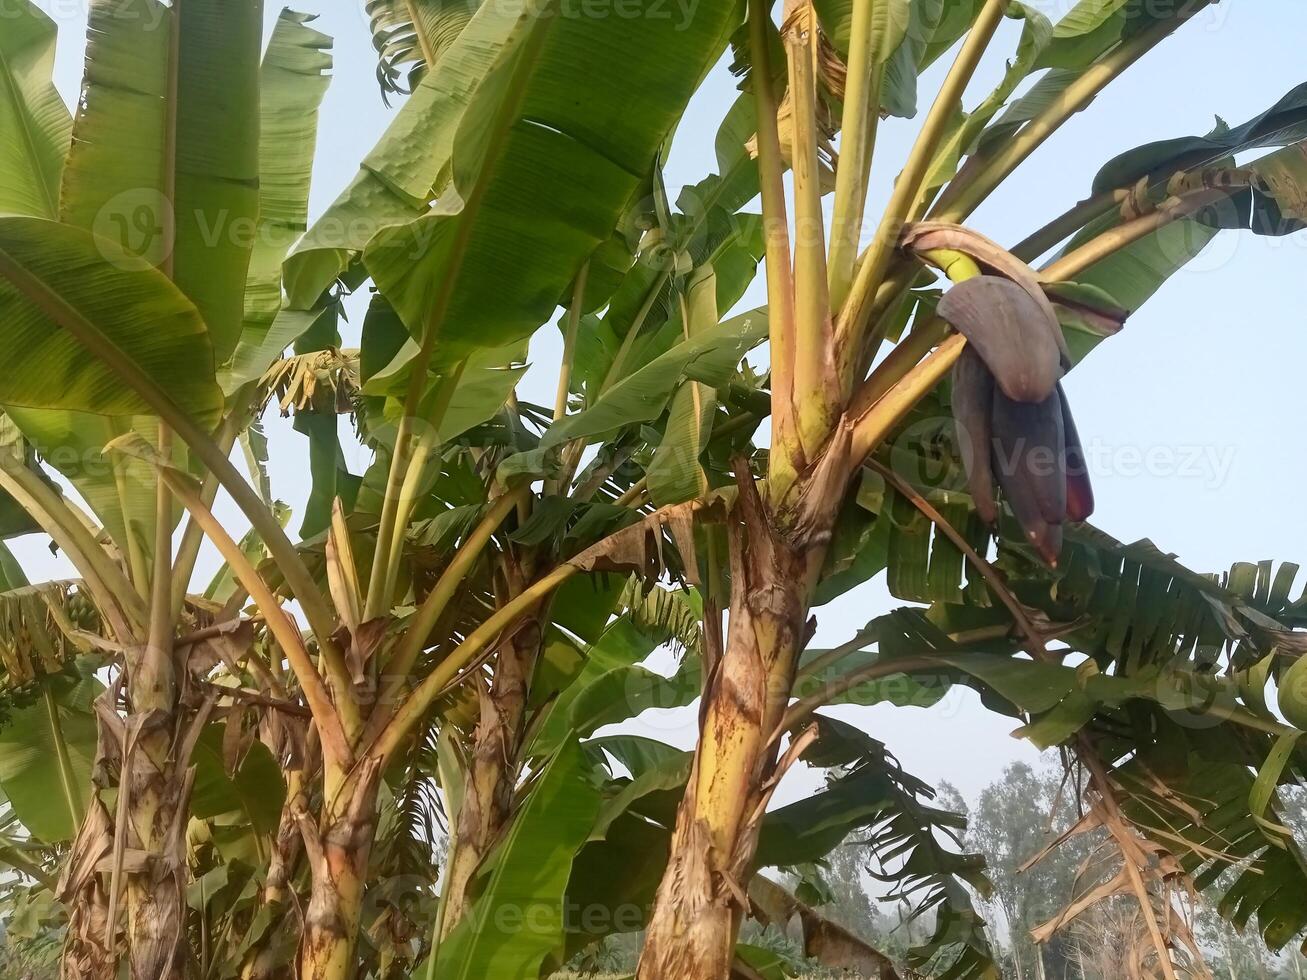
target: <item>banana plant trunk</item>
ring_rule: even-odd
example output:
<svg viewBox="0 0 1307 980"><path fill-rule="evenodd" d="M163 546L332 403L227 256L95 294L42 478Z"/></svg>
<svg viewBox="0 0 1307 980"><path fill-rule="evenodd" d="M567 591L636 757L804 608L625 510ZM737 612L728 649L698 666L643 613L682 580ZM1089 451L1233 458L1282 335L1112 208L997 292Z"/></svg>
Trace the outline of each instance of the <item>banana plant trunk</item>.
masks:
<svg viewBox="0 0 1307 980"><path fill-rule="evenodd" d="M375 760L361 765L357 774L327 772L327 802L317 824L301 809L298 820L311 873L310 898L306 910L295 975L303 980L349 980L356 975L358 934L361 924L367 870L377 824L376 804L381 768Z"/></svg>
<svg viewBox="0 0 1307 980"><path fill-rule="evenodd" d="M262 906L270 913L266 934L247 954L241 970L241 980L281 980L289 975L289 964L277 955L273 934L290 904L292 883L302 842L296 815L307 808L306 782L302 771L290 771L287 776L287 794L274 840L261 896Z"/></svg>
<svg viewBox="0 0 1307 980"><path fill-rule="evenodd" d="M721 660L708 670L700 716L700 737L687 790L679 810L668 863L657 895L637 973L638 980L726 980L730 974L760 827L776 771L781 724L791 691L797 659L808 638L807 618L812 570L821 564L824 536L781 534L750 483L745 482L730 531L732 587L727 638Z"/></svg>
<svg viewBox="0 0 1307 980"><path fill-rule="evenodd" d="M529 685L540 650L542 633L538 620L526 621L499 649L491 687L479 691L479 719L474 735L469 769L455 825L444 892L444 909L441 933L446 936L462 918L467 906L468 886L476 870L497 839L509 817L514 790L518 776Z"/></svg>
<svg viewBox="0 0 1307 980"><path fill-rule="evenodd" d="M187 773L178 770L173 758L176 728L174 713L155 709L128 716L121 791L128 794L127 814L129 849L124 851L125 897L127 901L127 948L132 980L150 980L179 973L183 962L183 937L186 932L186 818L192 783ZM139 865L131 855L134 850L140 856Z"/></svg>

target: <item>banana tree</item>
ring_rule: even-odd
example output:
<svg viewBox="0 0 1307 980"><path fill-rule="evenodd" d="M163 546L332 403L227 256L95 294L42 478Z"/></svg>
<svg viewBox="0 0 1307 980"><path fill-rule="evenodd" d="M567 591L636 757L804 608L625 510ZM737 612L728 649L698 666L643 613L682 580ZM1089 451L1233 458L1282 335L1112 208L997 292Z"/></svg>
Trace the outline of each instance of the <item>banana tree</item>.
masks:
<svg viewBox="0 0 1307 980"><path fill-rule="evenodd" d="M1053 650L1051 633L984 558L984 532L973 544L952 521L999 527L995 477L1015 522L1000 529L1000 544L1058 569L1065 535L1093 511L1079 443L1058 379L1160 283L1157 252L1180 264L1222 226L1282 235L1296 229L1302 130L1288 97L1279 128L1250 127L1180 155L1149 147L1106 171L1121 182L1040 232L1015 255L961 224L1002 180L1104 87L1206 5L1161 13L1082 3L1056 29L1036 9L1015 3L977 3L964 18L931 16L931 5L869 2L844 6L786 2L777 26L764 3L750 3L747 37L739 39L755 106L755 137L767 247L771 439L764 462L739 457L731 469L737 486L724 518L702 498L661 519L724 524L730 551L729 587L706 602L705 635L721 634L717 609L730 610L723 646L710 657L696 750L637 976L726 976L731 972L770 794L813 736L793 727L823 696L815 691L800 711L790 702L842 513L868 467L893 499L906 502L929 519L917 544L928 547L932 528L949 543L939 559L912 551L887 527L890 588L911 599L952 597L964 556L978 575L972 601L999 608L998 624L1031 659L1014 670L1033 677L1075 653L1100 655L1100 669L1155 678L1123 651L1088 644ZM1095 698L1058 737L1086 769L1095 823L1118 847L1121 871L1089 897L1130 893L1148 913L1139 969L1170 977L1196 948L1174 920L1167 892L1183 877L1185 843L1141 837L1121 792L1122 755L1093 725L1105 704ZM894 471L901 425L951 371L958 446L966 463L970 507L946 516ZM905 102L905 77L959 40L958 51L865 253L858 254L876 124L883 111ZM1233 709L1265 792L1271 792L1297 734L1255 711L1258 693ZM1023 22L1018 49L995 91L968 113L960 110L964 92L1005 14ZM947 975L984 975L995 968L971 944ZM1237 170L1228 158L1236 149L1289 144L1289 149ZM1023 80L1039 67L1055 66L1026 97L998 116ZM838 118L842 151L833 181L826 171L830 136ZM1026 264L1070 237L1067 248L1037 272ZM937 269L949 283L941 298L924 289ZM1207 682L1215 663L1195 656L1192 669ZM1166 632L1182 652L1196 636ZM1232 678L1244 665L1236 656L1223 665ZM787 197L782 175L791 169L794 193ZM822 198L834 186L829 225ZM1181 249L1176 236L1198 231Z"/></svg>
<svg viewBox="0 0 1307 980"><path fill-rule="evenodd" d="M274 712L302 706L314 722L303 745L277 746L296 757L264 897L284 901L298 834L309 879L296 968L299 976L352 976L384 772L406 753L454 686L477 678L487 656L497 665L469 751L467 809L451 859L450 929L459 919L457 891L504 820L523 732L523 697L545 630L524 627L563 581L599 567L584 546L642 498L639 488L610 486L621 455L585 467L574 449L551 481L570 505L610 500L559 553L540 546L558 530L560 509L534 502L525 478L493 472L504 446L529 450L513 391L523 342L570 293L569 332L606 301L634 256L618 227L645 194L656 157L692 91L725 46L734 13L726 4L703 8L687 35L661 16L613 21L599 30L530 5L479 10L420 83L356 182L290 256L282 290L281 259L304 218L312 127L327 65L324 40L287 13L258 76L258 5L227 18L199 3L169 8L143 1L126 18L108 2L93 8L85 88L62 176L57 172L68 125L53 109L36 132L50 147L26 164L57 191L58 209L5 220L6 339L56 370L4 388L9 418L91 505L99 525L16 460L6 483L76 565L106 620L106 644L126 651L100 714L105 772L125 775L97 796L74 845L76 870L60 893L72 903L66 971L107 976L115 970L120 887L132 975L161 976L184 962L187 814L195 815L191 754L203 747L215 705L242 698L222 689L200 697L176 656L217 635L240 637L221 659ZM316 489L303 530L326 535L297 548L284 532L278 511L227 458L238 435L259 460L253 417L271 387L312 440ZM348 394L353 370L366 380L359 417L380 461L361 481L339 470L333 414L319 403L322 390ZM355 365L332 346L337 279L369 275L380 288ZM200 539L216 545L228 567L205 604L187 594ZM583 107L570 98L567 67L585 62L613 80L602 101ZM469 447L452 441L509 403L511 439ZM251 538L239 543L212 515L221 486L254 526ZM422 503L455 534L431 533L425 566L410 534ZM36 92L16 91L13 114L22 122L51 91L36 71ZM223 220L258 220L259 246L223 232ZM331 230L363 203L365 236L356 241ZM527 227L515 204L524 192L541 206ZM251 645L240 610L247 599L262 639ZM283 597L300 603L309 636L282 609ZM180 508L190 515L178 548L167 547ZM487 548L510 516L517 540ZM296 343L295 363L271 365L288 343ZM25 8L47 48L48 22ZM255 976L270 966L255 956L242 969ZM430 209L433 196L458 204ZM566 412L567 371L558 396Z"/></svg>

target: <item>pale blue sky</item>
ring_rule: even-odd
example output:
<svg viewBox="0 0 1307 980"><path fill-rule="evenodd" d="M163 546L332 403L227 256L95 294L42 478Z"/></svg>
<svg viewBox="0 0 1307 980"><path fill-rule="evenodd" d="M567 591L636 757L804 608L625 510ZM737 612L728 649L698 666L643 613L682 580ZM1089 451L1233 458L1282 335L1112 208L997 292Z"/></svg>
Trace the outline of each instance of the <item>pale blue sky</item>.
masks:
<svg viewBox="0 0 1307 980"><path fill-rule="evenodd" d="M1237 560L1307 560L1307 529L1296 511L1307 471L1298 425L1307 402L1301 359L1307 348L1307 235L1274 241L1226 233L1131 319L1124 333L1100 346L1066 382L1082 435L1094 454L1099 526L1125 541L1146 535L1196 569L1217 572ZM1227 0L1206 11L1118 82L1064 129L970 220L974 227L1005 245L1014 243L1085 195L1099 165L1123 149L1151 140L1207 132L1218 114L1234 124L1263 110L1307 76L1301 49L1307 34L1307 4L1299 0ZM838 709L889 744L910 769L928 780L949 779L972 798L1011 758L1033 758L1033 752L1008 737L1012 722L985 714L971 695L956 695L931 710ZM375 83L373 53L360 0L304 0L295 8L322 15L314 26L336 38L334 79L324 103L312 197L313 214L319 214L347 182L390 118ZM666 180L672 192L714 170L712 138L736 91L724 64L713 71L677 133ZM819 611L818 645L840 643L871 616L893 604L877 580ZM37 0L60 24L57 84L70 102L77 96L86 0ZM915 133L915 122L890 119L880 130L869 211L874 219ZM303 442L286 424L273 424L272 471L278 494L295 505L305 497ZM541 369L527 376L522 395L549 404L557 344L554 330L544 330L531 350ZM1016 24L1005 25L969 92L968 106L985 96L1016 46ZM692 714L645 718L644 723L680 745L692 744ZM66 575L34 539L18 547L29 568ZM1073 4L1071 0L1038 0L1033 4L1056 18ZM749 307L765 301L760 278L744 301ZM927 98L943 73L941 64L922 81ZM785 798L801 792L809 782L801 777L785 788ZM271 25L280 8L269 6L266 18Z"/></svg>

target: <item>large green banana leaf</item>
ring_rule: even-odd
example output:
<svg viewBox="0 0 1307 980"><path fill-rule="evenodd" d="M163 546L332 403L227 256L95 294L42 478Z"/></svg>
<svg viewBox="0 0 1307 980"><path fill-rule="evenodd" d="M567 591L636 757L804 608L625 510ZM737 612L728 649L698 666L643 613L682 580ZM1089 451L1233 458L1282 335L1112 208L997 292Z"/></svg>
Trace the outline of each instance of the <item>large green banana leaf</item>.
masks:
<svg viewBox="0 0 1307 980"><path fill-rule="evenodd" d="M66 221L90 229L159 265L171 260L174 279L199 309L209 331L217 362L225 362L238 342L243 316L243 290L253 242L250 230L258 213L258 93L262 22L259 4L193 0L172 9L154 0L95 0L90 9L83 98L64 175L62 214ZM171 91L169 65L176 63L176 92ZM170 24L176 9L181 23Z"/></svg>
<svg viewBox="0 0 1307 980"><path fill-rule="evenodd" d="M223 387L229 392L261 376L273 360L294 338L273 342L271 356L262 354L282 306L282 263L291 246L307 229L309 194L320 106L327 89L332 62L330 38L307 25L313 18L285 9L277 21L264 58L260 76L259 223L245 288L243 328L229 367L222 371ZM296 318L307 321L295 333L304 332L312 322L313 313Z"/></svg>
<svg viewBox="0 0 1307 980"><path fill-rule="evenodd" d="M123 253L111 243L68 224L30 217L0 217L0 323L0 403L26 407L66 409L112 415L149 414L148 403L99 358L90 356L69 330L93 331L201 424L213 425L222 407L222 394L214 379L212 350L204 324L193 304L165 276L144 260Z"/></svg>
<svg viewBox="0 0 1307 980"><path fill-rule="evenodd" d="M537 975L543 960L564 946L567 926L564 899L574 857L590 832L600 801L582 752L573 735L542 765L539 776L495 850L489 855L474 885L479 890L476 900L450 936L441 943L435 975L447 980L480 980L495 977L525 977ZM427 976L425 964L414 971L414 976Z"/></svg>
<svg viewBox="0 0 1307 980"><path fill-rule="evenodd" d="M479 12L441 59L438 71L429 72L406 101L380 141L364 159L358 175L294 248L286 262L285 279L290 308L299 310L311 309L324 291L342 274L380 228L412 220L428 208L434 190L448 170L455 134L472 95L494 64L517 22L494 4ZM282 337L282 348L264 351L269 364L295 337Z"/></svg>
<svg viewBox="0 0 1307 980"><path fill-rule="evenodd" d="M475 94L453 141L450 181L433 212L374 237L364 256L369 272L415 336L429 332L435 341L435 366L457 362L476 348L522 340L547 320L584 261L607 240L644 185L659 148L670 133L695 87L718 57L740 13L734 3L699 4L688 25L660 15L661 5L653 1L637 16L598 20L560 16L534 5L496 4L483 8L459 41L466 39L484 14L514 21L497 61ZM588 97L578 100L574 86L579 65L588 79ZM436 70L443 72L457 45Z"/></svg>
<svg viewBox="0 0 1307 980"><path fill-rule="evenodd" d="M0 34L0 211L53 218L58 216L59 179L70 136L71 122L68 111L51 82L57 30L53 21L27 0L19 0L6 11L3 30Z"/></svg>
<svg viewBox="0 0 1307 980"><path fill-rule="evenodd" d="M20 820L33 836L48 844L71 840L78 830L91 789L91 771L97 746L96 722L91 703L104 687L92 676L75 681L62 674L41 679L32 703L13 710L0 730L0 785Z"/></svg>

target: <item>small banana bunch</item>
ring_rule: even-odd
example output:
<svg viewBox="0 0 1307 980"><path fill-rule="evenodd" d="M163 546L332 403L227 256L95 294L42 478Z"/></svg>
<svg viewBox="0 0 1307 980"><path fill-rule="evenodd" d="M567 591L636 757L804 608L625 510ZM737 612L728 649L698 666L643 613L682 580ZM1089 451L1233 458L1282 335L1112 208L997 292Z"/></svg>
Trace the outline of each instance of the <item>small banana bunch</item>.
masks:
<svg viewBox="0 0 1307 980"><path fill-rule="evenodd" d="M1059 379L1072 362L1053 308L1038 286L987 273L962 281L946 291L936 312L969 341L952 370L952 406L960 452L978 513L991 527L999 522L994 480L1035 550L1050 565L1056 565L1061 551L1063 521L1083 522L1093 511L1093 498L1081 444Z"/></svg>

